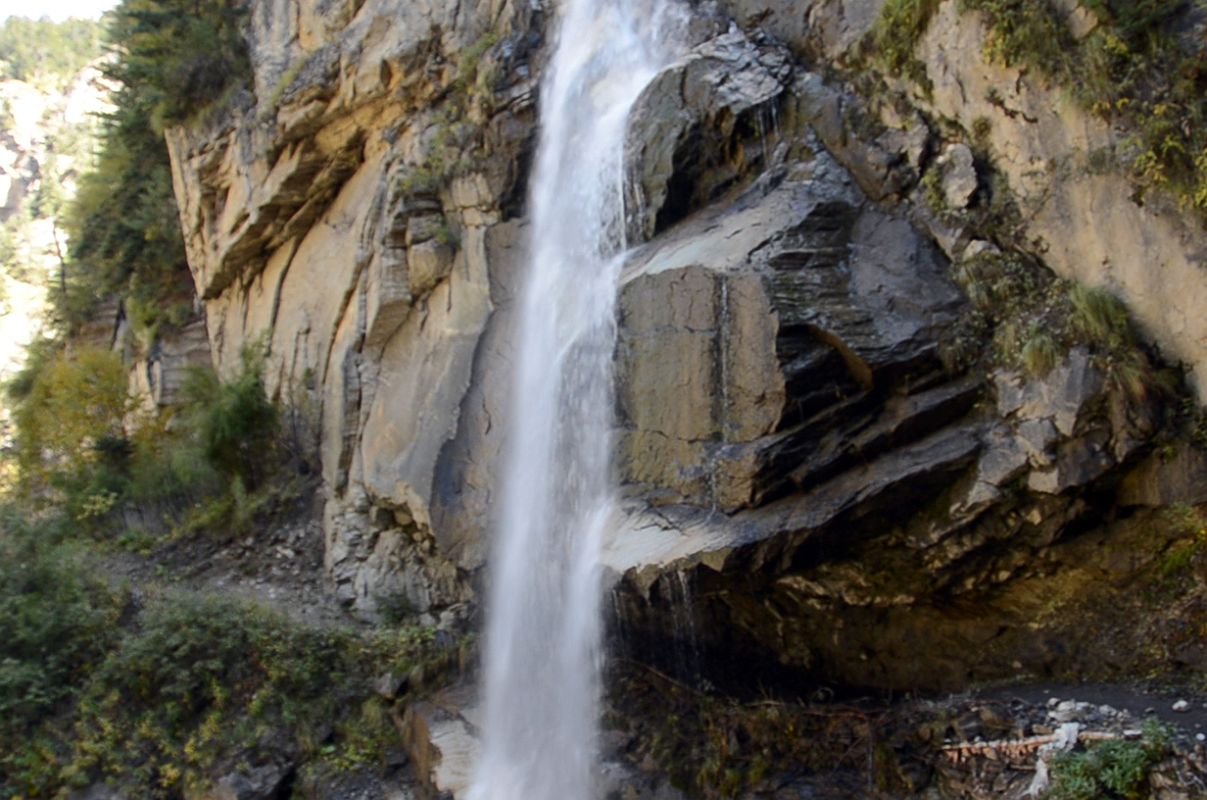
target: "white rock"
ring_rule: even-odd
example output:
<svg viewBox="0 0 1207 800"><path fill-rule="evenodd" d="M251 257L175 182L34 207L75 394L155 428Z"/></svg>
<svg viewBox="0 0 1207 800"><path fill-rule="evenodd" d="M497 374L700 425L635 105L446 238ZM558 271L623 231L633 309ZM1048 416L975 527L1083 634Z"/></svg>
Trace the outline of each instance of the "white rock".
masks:
<svg viewBox="0 0 1207 800"><path fill-rule="evenodd" d="M977 188L977 177L974 164L974 157L970 148L963 144L956 144L948 147L940 158L939 162L942 169L942 187L944 199L949 207L957 209L966 208Z"/></svg>
<svg viewBox="0 0 1207 800"><path fill-rule="evenodd" d="M1190 705L1188 701L1182 699L1175 702L1171 707L1174 712L1183 713L1189 711Z"/></svg>
<svg viewBox="0 0 1207 800"><path fill-rule="evenodd" d="M1045 760L1041 757L1036 761L1035 773L1033 779L1028 788L1024 796L1028 797L1037 798L1045 794L1049 786L1050 781L1048 768Z"/></svg>
<svg viewBox="0 0 1207 800"><path fill-rule="evenodd" d="M990 242L978 239L968 243L961 256L963 260L969 260L985 254L994 255L1000 254L1000 249L995 245Z"/></svg>

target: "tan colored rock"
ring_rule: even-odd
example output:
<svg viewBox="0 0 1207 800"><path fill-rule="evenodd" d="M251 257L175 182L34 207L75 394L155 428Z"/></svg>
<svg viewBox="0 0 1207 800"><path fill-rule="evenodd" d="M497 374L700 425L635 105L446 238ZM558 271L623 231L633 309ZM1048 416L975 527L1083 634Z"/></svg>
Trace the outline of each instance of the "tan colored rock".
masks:
<svg viewBox="0 0 1207 800"><path fill-rule="evenodd" d="M1079 40L1085 38L1097 28L1099 24L1098 17L1078 0L1051 0L1051 5L1061 15L1074 38Z"/></svg>
<svg viewBox="0 0 1207 800"><path fill-rule="evenodd" d="M428 240L412 246L408 249L408 274L411 292L418 298L427 294L441 281L448 277L453 267L455 252L450 245L434 240Z"/></svg>
<svg viewBox="0 0 1207 800"><path fill-rule="evenodd" d="M199 126L166 133L187 252L198 294L205 302L210 343L219 372L234 370L241 347L258 339L268 344L268 388L284 400L304 395L318 429L324 489L325 563L343 600L371 615L378 596L399 593L434 619L473 596L466 571L482 563L483 495L460 517L442 505L434 528L432 503L446 450L460 435L489 451L498 445L460 427L461 405L473 383L474 358L493 308L486 242L505 196L514 204L518 152L533 132L532 99L519 80L506 103L477 96L466 111L450 93L462 51L489 32L500 36L535 23L531 7L487 0L470 9L446 0L321 0L259 0L250 8L254 103ZM468 154L447 153L450 113L472 118L472 147L495 149L475 162L448 163ZM474 490L490 496L489 457L473 453L470 461L489 471ZM527 52L511 57L514 69L528 71ZM409 519L401 538L394 512Z"/></svg>
<svg viewBox="0 0 1207 800"><path fill-rule="evenodd" d="M468 229L451 278L438 286L391 339L382 351L380 372L362 435L365 485L372 494L408 505L419 524L427 526L435 465L444 444L456 434L460 402L469 386L474 352L492 306L482 229Z"/></svg>
<svg viewBox="0 0 1207 800"><path fill-rule="evenodd" d="M1142 206L1133 201L1134 189L1127 176L1119 174L1093 175L1083 166L1086 153L1115 143L1113 131L1079 107L1066 90L1046 85L1038 76L984 61L985 31L976 14L961 14L957 0L944 1L916 50L933 85L933 110L971 130L977 119L988 119L990 151L1021 203L1028 236L1036 242L1047 264L1063 277L1114 291L1126 302L1147 335L1158 343L1166 357L1187 364L1201 401L1207 402L1207 302L1203 232L1177 210L1153 196Z"/></svg>

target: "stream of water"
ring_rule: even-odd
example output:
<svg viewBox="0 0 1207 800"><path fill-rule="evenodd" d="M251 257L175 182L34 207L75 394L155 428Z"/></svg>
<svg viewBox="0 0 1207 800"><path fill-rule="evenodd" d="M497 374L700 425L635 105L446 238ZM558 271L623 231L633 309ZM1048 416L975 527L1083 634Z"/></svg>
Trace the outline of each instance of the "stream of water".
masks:
<svg viewBox="0 0 1207 800"><path fill-rule="evenodd" d="M541 97L541 131L531 190L530 266L521 298L510 438L501 485L501 523L493 545L484 655L482 752L470 794L471 800L586 800L594 796L601 624L598 550L613 507L612 448L613 407L612 360L616 335L615 310L618 272L624 255L624 146L627 116L644 87L674 56L674 28L668 4L656 0L564 0L555 52L546 72Z"/></svg>

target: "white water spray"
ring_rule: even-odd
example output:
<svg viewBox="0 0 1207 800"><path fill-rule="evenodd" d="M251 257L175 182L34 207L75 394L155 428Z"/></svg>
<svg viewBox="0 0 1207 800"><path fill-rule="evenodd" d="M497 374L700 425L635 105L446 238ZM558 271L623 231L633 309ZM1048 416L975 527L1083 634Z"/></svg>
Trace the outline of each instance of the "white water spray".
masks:
<svg viewBox="0 0 1207 800"><path fill-rule="evenodd" d="M521 302L511 437L503 481L501 523L494 545L484 660L483 750L470 794L471 800L587 800L592 797L598 715L601 588L598 561L601 538L612 511L612 358L615 345L615 287L624 249L624 142L628 113L645 85L677 54L668 42L675 38L664 0L565 0L558 44L542 89L542 128L531 192L532 224L531 265Z"/></svg>

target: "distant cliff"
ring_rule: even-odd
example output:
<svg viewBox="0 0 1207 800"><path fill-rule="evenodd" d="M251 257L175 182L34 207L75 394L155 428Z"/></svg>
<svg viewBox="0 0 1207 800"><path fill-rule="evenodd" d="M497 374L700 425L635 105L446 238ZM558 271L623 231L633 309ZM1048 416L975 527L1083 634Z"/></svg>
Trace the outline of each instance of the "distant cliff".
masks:
<svg viewBox="0 0 1207 800"><path fill-rule="evenodd" d="M95 63L67 78L62 93L51 79L21 81L11 77L0 82L0 265L3 269L3 314L0 318L0 377L10 378L26 346L41 326L46 312L46 291L59 281L67 244L59 219L64 202L74 194L80 172L90 167L90 155L95 143L96 116L108 109L106 88Z"/></svg>

